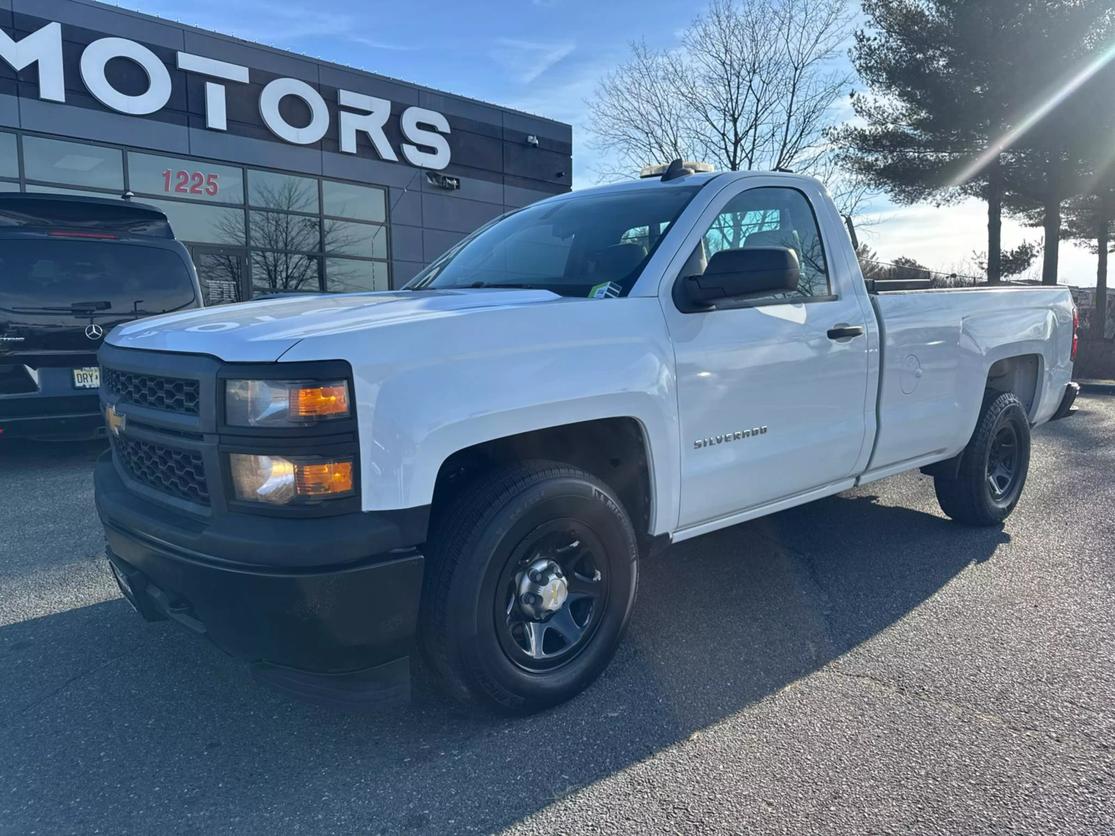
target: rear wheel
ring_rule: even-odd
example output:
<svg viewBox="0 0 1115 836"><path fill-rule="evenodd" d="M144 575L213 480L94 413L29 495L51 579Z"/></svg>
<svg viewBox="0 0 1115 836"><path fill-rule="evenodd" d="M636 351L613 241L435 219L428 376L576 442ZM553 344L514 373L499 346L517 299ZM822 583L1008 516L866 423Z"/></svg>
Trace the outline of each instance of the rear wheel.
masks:
<svg viewBox="0 0 1115 836"><path fill-rule="evenodd" d="M942 510L955 521L969 525L988 526L1000 524L1011 513L1019 500L1027 477L1030 454L1030 427L1025 408L1013 393L1002 393L985 399L983 410L972 438L962 454L956 479L938 475L935 479L936 494Z"/></svg>
<svg viewBox="0 0 1115 836"><path fill-rule="evenodd" d="M588 686L611 660L633 605L637 582L637 538L626 513L610 488L588 473L566 465L544 462L525 462L479 477L436 519L428 545L427 579L423 597L422 642L425 654L442 686L458 698L507 712L528 713L567 700Z"/></svg>

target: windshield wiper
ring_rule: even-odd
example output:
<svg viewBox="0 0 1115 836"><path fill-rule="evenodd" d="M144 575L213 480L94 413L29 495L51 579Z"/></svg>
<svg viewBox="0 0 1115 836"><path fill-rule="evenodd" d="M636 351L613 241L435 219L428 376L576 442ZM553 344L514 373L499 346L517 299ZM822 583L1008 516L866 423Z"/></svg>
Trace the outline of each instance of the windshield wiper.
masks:
<svg viewBox="0 0 1115 836"><path fill-rule="evenodd" d="M494 288L517 289L539 289L536 285L521 283L502 283L478 281L471 284L457 287L478 288Z"/></svg>

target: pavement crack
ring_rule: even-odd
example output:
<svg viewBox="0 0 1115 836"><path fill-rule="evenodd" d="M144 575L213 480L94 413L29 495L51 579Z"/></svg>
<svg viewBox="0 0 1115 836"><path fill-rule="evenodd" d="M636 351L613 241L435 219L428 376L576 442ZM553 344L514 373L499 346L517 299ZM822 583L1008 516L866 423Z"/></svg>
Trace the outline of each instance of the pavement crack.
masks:
<svg viewBox="0 0 1115 836"><path fill-rule="evenodd" d="M116 661L125 657L127 653L122 652L108 657L95 666L70 677L48 692L34 699L14 712L9 722L0 726L0 731L8 731L15 727L19 718L48 702L81 680L94 675L103 670Z"/></svg>
<svg viewBox="0 0 1115 836"><path fill-rule="evenodd" d="M834 606L832 599L823 583L809 554L786 544L778 538L771 535L760 527L756 527L755 534L791 559L792 564L796 567L802 580L806 595L814 599L818 605L816 610L821 620L826 640L830 646L833 655L839 655L850 649L846 643L840 641L832 617Z"/></svg>

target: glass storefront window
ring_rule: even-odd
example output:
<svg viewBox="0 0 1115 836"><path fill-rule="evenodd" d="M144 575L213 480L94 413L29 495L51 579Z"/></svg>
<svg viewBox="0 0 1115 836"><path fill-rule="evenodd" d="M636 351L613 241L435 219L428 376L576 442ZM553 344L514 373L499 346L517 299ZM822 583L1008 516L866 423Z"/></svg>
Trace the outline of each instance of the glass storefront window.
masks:
<svg viewBox="0 0 1115 836"><path fill-rule="evenodd" d="M324 226L325 249L327 253L344 256L385 259L387 255L387 242L386 227L374 225L325 219Z"/></svg>
<svg viewBox="0 0 1115 836"><path fill-rule="evenodd" d="M321 230L319 218L285 213L251 210L250 215L250 241L252 248L312 253L321 251Z"/></svg>
<svg viewBox="0 0 1115 836"><path fill-rule="evenodd" d="M245 296L292 292L388 290L390 273L387 216L387 188L248 168L141 151L0 131L0 192L19 192L23 175L25 191L118 199L126 188L136 193L135 203L149 204L166 213L176 236L194 253L209 303L234 302Z"/></svg>
<svg viewBox="0 0 1115 836"><path fill-rule="evenodd" d="M128 152L129 188L135 193L160 194L194 200L240 204L244 202L243 171L239 168L198 161L139 153Z"/></svg>
<svg viewBox="0 0 1115 836"><path fill-rule="evenodd" d="M0 133L0 177L19 178L19 170L17 148L17 140L14 134Z"/></svg>
<svg viewBox="0 0 1115 836"><path fill-rule="evenodd" d="M253 296L287 292L304 292L313 293L320 292L321 284L320 280L321 262L320 258L286 252L252 251L251 256L251 270Z"/></svg>
<svg viewBox="0 0 1115 836"><path fill-rule="evenodd" d="M253 206L292 212L318 213L320 209L318 197L318 181L315 179L264 171L250 170L248 174L249 192L249 202Z"/></svg>
<svg viewBox="0 0 1115 836"><path fill-rule="evenodd" d="M226 208L178 201L158 200L143 198L136 201L154 206L166 213L176 238L182 241L201 243L228 244L244 245L244 213L242 209Z"/></svg>
<svg viewBox="0 0 1115 836"><path fill-rule="evenodd" d="M224 304L242 301L242 281L246 265L246 253L242 250L201 247L191 247L191 253L196 269L206 305Z"/></svg>
<svg viewBox="0 0 1115 836"><path fill-rule="evenodd" d="M328 258L326 262L326 289L331 292L385 291L389 289L387 263L338 258Z"/></svg>
<svg viewBox="0 0 1115 836"><path fill-rule="evenodd" d="M385 194L382 189L326 180L323 184L324 215L376 222L384 222L386 217Z"/></svg>
<svg viewBox="0 0 1115 836"><path fill-rule="evenodd" d="M24 136L23 142L25 174L28 179L38 180L72 186L100 188L122 191L124 187L123 168L123 156L121 150L36 137Z"/></svg>
<svg viewBox="0 0 1115 836"><path fill-rule="evenodd" d="M37 193L67 195L83 197L91 197L103 199L120 199L120 194L109 192L100 192L29 184L25 190L29 193Z"/></svg>

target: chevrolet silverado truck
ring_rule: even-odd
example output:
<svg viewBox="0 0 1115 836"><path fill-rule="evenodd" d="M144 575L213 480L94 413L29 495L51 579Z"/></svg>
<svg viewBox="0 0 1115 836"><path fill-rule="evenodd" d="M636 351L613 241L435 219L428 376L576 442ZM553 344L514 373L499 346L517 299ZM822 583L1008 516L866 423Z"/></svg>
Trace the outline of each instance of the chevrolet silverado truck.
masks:
<svg viewBox="0 0 1115 836"><path fill-rule="evenodd" d="M103 404L113 447L96 463L96 502L107 536L107 558L125 596L147 619L171 618L206 636L275 685L313 699L369 704L409 693L410 658L420 652L434 680L463 701L517 714L573 698L599 675L614 654L635 603L639 561L655 549L919 467L933 476L942 511L962 525L997 526L1013 511L1028 474L1031 429L1070 410L1076 333L1070 291L1059 287L898 290L865 284L848 229L820 183L784 173L693 173L675 163L661 177L561 195L508 214L470 235L397 291L279 299L172 314L116 327L100 352Z"/></svg>

